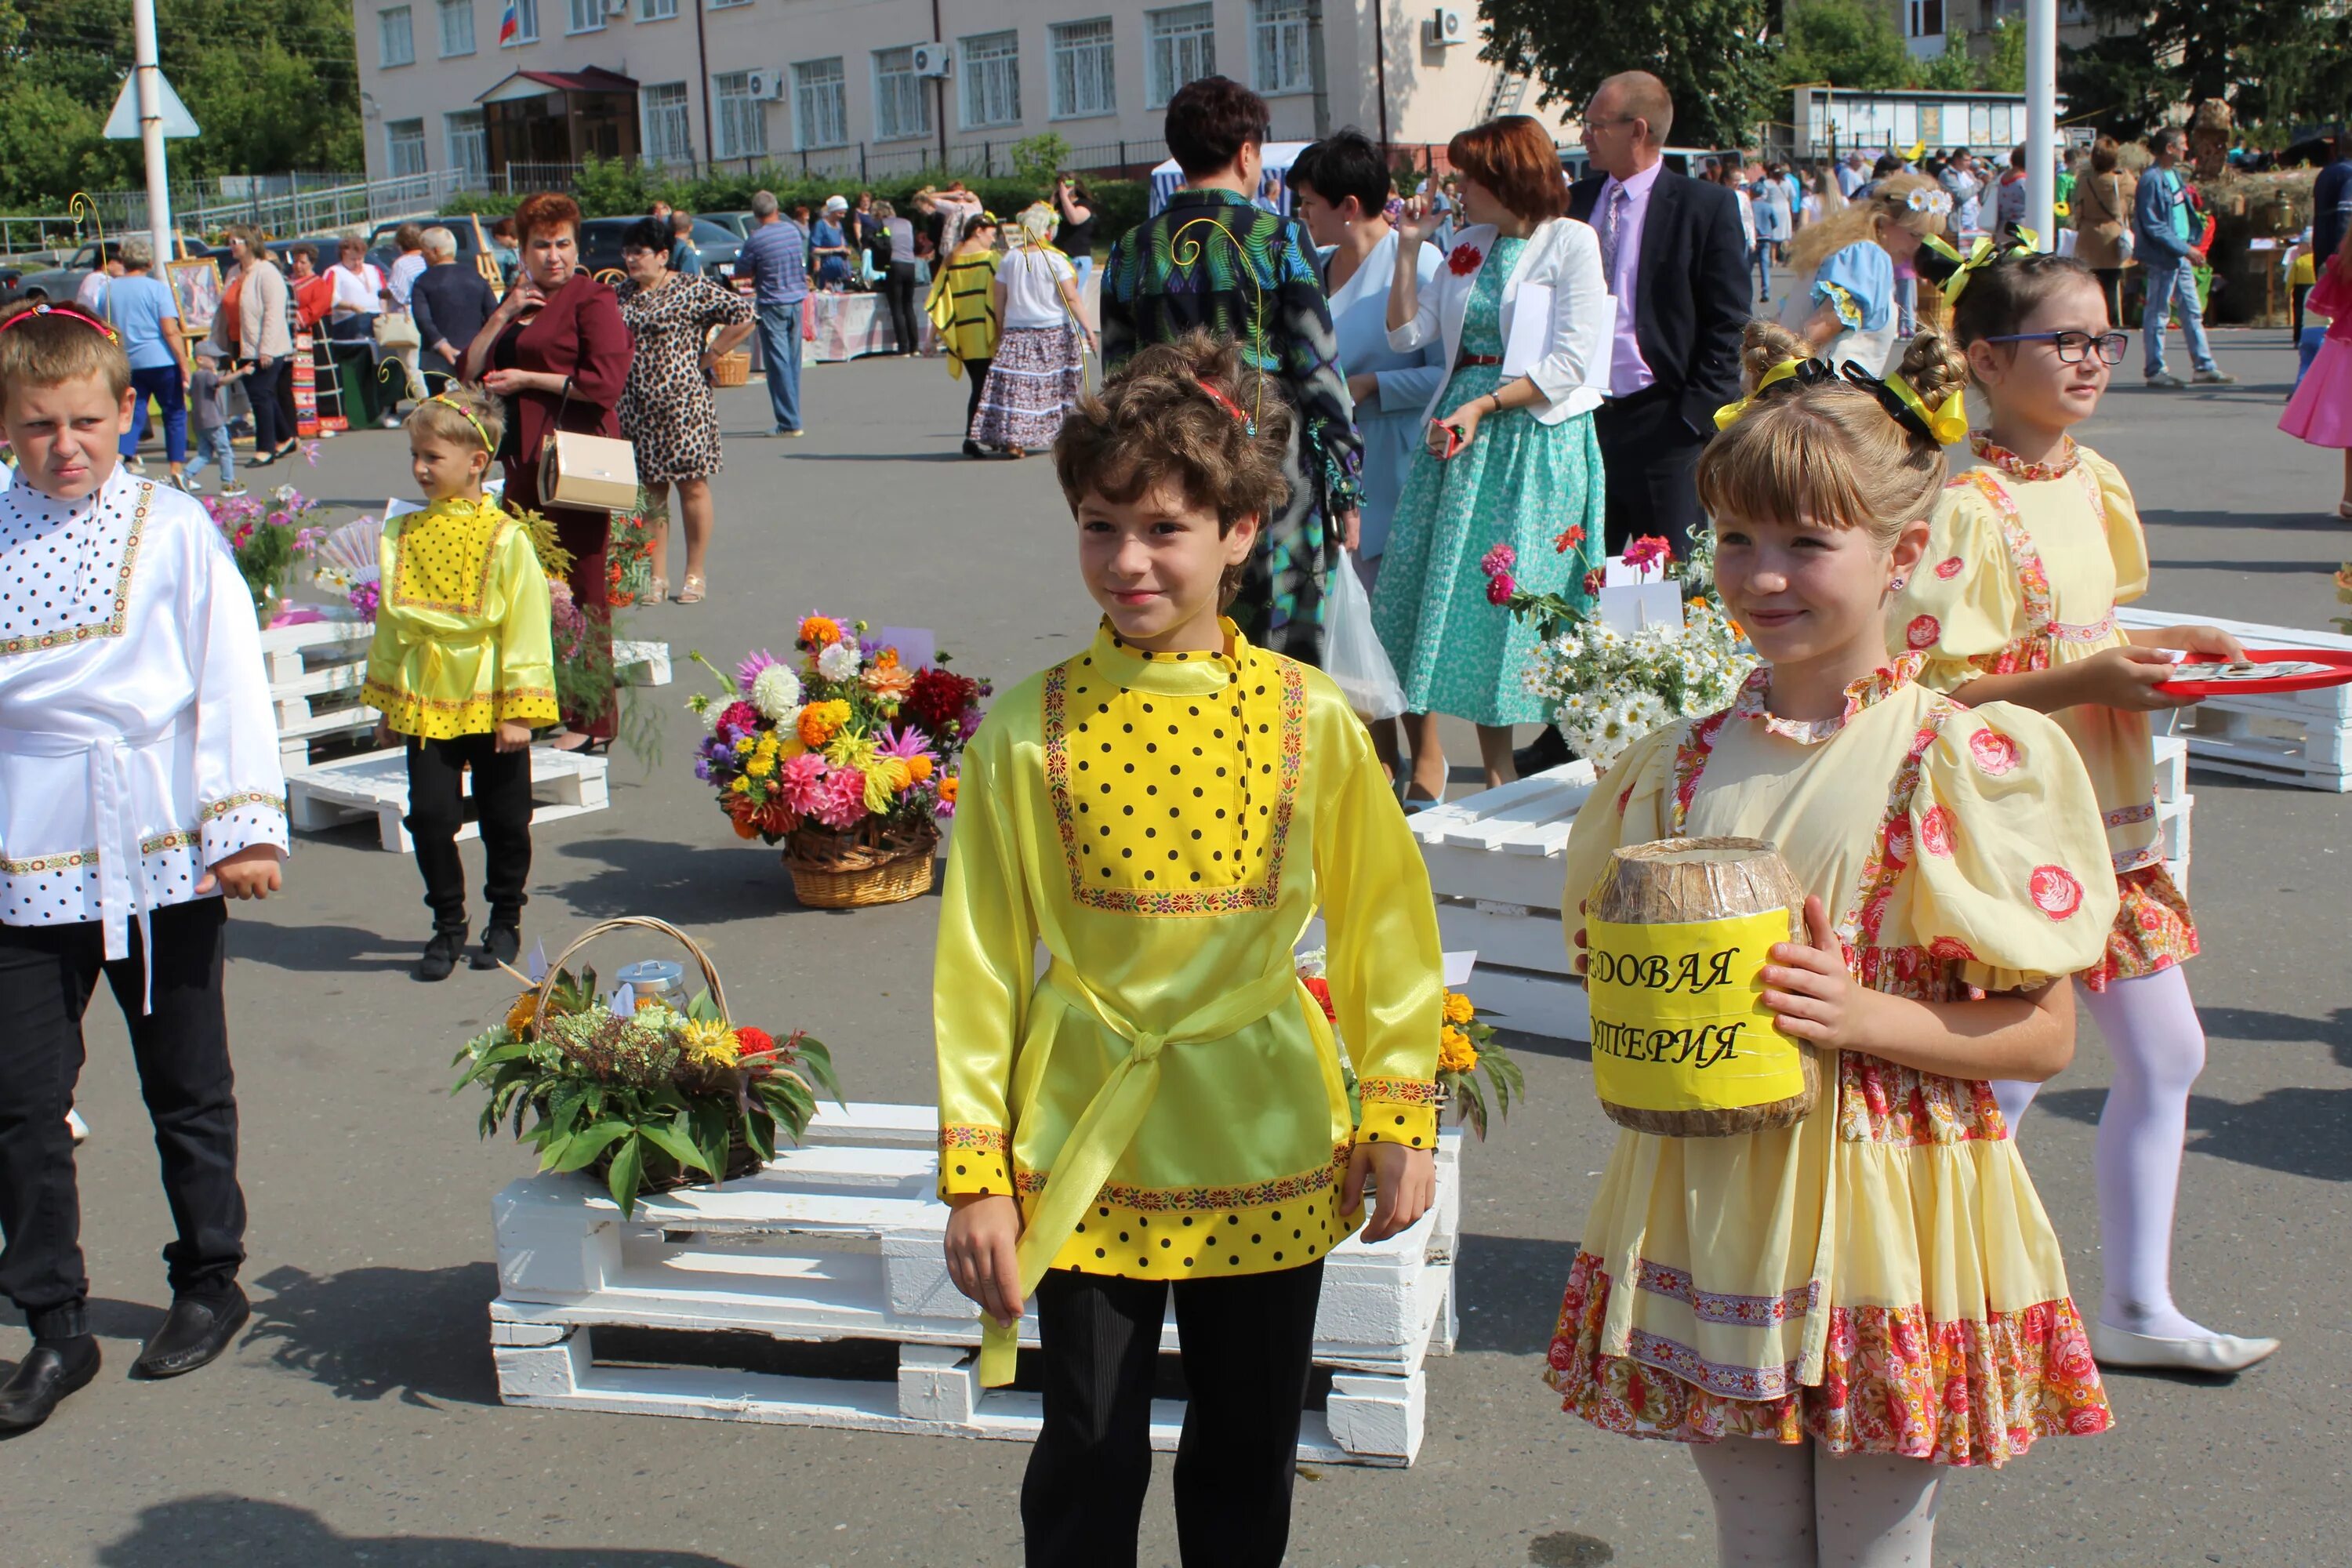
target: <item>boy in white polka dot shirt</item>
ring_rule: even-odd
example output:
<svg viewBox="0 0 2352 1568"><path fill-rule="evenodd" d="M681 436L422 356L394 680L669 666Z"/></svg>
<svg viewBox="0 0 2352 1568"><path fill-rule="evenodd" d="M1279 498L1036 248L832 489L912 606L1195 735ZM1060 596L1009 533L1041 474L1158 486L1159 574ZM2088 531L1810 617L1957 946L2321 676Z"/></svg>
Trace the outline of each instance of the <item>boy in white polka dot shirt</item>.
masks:
<svg viewBox="0 0 2352 1568"><path fill-rule="evenodd" d="M89 1330L69 1109L83 1055L80 1019L101 975L123 1008L178 1237L165 1250L173 1305L132 1369L149 1378L189 1373L217 1357L249 1315L237 1283L246 1212L236 1173L236 1127L223 991L226 897L258 898L276 890L288 840L283 784L253 601L218 531L194 500L121 470L116 444L133 418L129 363L111 329L87 313L44 305L0 321L0 422L20 464L0 499L0 1011L13 1025L0 1075L0 1290L25 1312L35 1341L0 1391L0 1436L34 1427L99 1371L99 1348Z"/></svg>

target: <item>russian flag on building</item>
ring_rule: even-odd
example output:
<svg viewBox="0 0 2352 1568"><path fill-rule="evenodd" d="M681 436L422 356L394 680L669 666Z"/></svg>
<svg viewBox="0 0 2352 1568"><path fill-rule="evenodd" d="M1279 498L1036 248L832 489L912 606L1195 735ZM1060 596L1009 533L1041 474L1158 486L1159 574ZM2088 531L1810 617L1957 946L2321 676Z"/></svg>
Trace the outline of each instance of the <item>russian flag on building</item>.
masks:
<svg viewBox="0 0 2352 1568"><path fill-rule="evenodd" d="M502 47L516 42L519 37L520 27L517 0L508 0L499 26L498 42Z"/></svg>

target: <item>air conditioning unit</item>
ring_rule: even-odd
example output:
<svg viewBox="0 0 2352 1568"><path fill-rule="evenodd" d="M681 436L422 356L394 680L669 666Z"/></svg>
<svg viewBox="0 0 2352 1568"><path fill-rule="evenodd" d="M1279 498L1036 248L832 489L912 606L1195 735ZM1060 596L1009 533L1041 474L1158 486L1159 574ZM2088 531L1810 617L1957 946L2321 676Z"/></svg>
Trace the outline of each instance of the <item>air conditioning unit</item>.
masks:
<svg viewBox="0 0 2352 1568"><path fill-rule="evenodd" d="M914 74L923 78L947 78L952 76L953 51L943 42L913 45L912 53Z"/></svg>
<svg viewBox="0 0 2352 1568"><path fill-rule="evenodd" d="M1446 46L1461 44L1471 40L1469 23L1463 10L1455 6L1440 6L1424 25L1424 41L1431 46Z"/></svg>
<svg viewBox="0 0 2352 1568"><path fill-rule="evenodd" d="M783 71L775 69L753 69L746 72L748 96L753 100L782 100L786 92Z"/></svg>

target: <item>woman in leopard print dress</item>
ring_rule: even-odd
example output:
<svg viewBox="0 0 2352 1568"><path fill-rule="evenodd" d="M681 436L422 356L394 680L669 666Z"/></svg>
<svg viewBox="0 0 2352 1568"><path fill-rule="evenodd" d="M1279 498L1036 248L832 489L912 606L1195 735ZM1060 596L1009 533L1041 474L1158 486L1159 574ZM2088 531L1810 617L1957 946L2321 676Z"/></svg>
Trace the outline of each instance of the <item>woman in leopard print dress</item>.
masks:
<svg viewBox="0 0 2352 1568"><path fill-rule="evenodd" d="M635 351L617 411L622 429L635 448L639 477L653 509L665 508L667 489L675 485L685 530L687 559L676 602L696 604L707 594L706 556L715 520L709 479L722 468L720 437L709 374L714 361L741 342L753 330L752 304L726 284L708 276L674 273L668 268L670 236L656 219L634 224L623 237L623 263L629 277L616 290L622 316L634 335ZM649 546L655 584L649 596L657 603L667 594L667 512Z"/></svg>

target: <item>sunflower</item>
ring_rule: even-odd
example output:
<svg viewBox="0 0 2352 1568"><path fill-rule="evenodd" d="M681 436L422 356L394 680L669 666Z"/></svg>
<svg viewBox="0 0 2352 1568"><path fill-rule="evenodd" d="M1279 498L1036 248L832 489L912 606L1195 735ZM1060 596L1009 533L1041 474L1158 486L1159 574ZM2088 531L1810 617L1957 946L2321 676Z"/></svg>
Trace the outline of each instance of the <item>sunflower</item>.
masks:
<svg viewBox="0 0 2352 1568"><path fill-rule="evenodd" d="M522 992L509 1007L504 1026L508 1033L517 1038L522 1038L530 1026L536 1014L539 991L535 986Z"/></svg>

